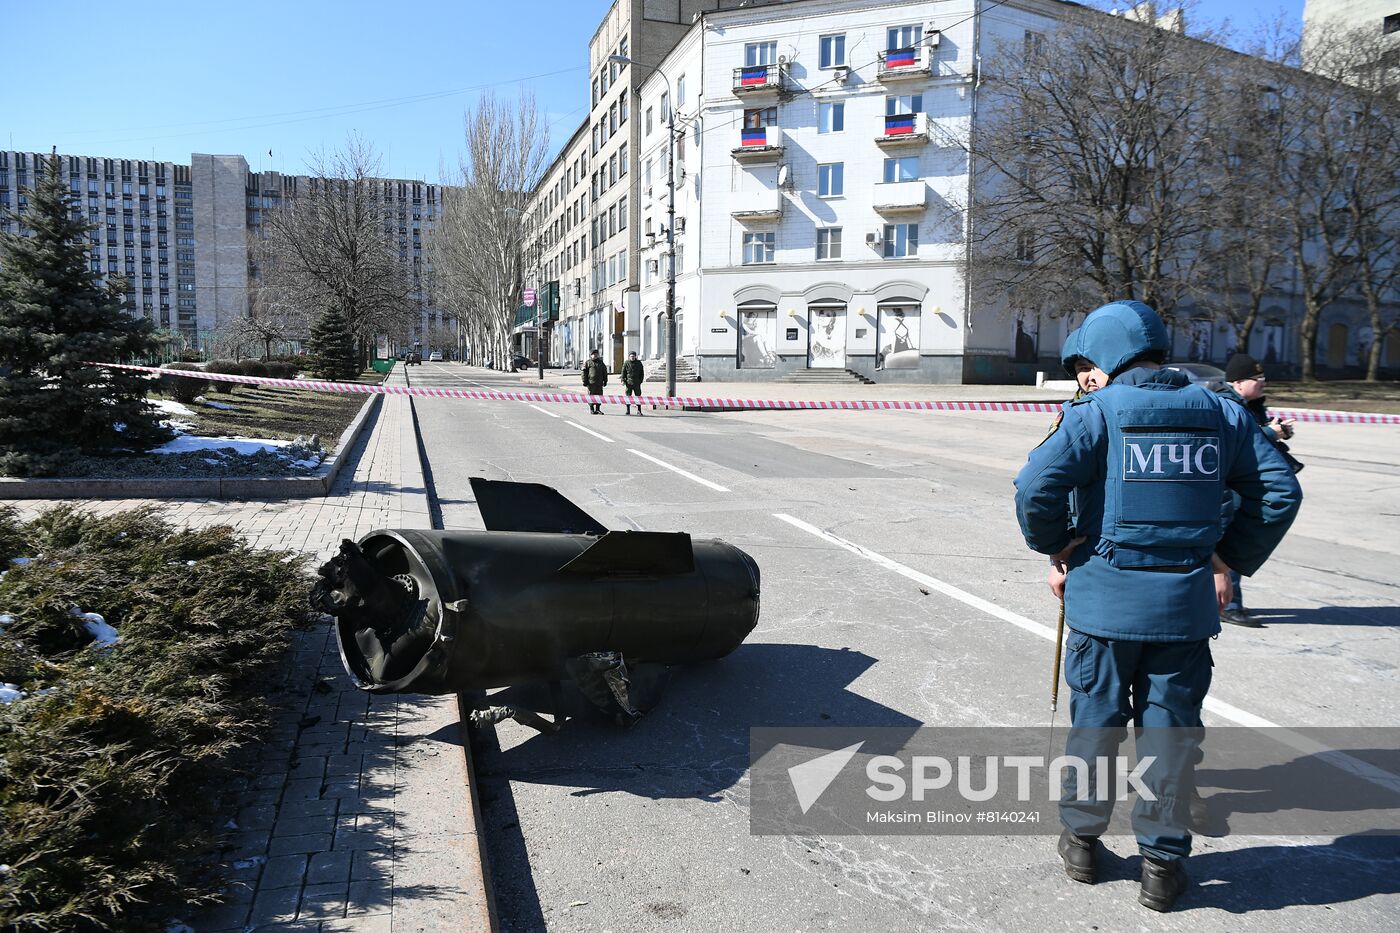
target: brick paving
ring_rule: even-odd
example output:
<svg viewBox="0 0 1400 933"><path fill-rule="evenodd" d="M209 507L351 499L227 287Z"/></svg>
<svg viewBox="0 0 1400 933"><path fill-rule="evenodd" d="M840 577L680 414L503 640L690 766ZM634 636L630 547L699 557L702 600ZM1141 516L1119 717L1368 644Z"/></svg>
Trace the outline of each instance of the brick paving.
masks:
<svg viewBox="0 0 1400 933"><path fill-rule="evenodd" d="M234 829L225 859L235 880L220 906L178 917L199 933L253 930L375 933L483 929L488 916L455 697L374 696L355 689L344 672L330 626L320 627L294 636L294 645L273 686L275 721L266 741L247 755L243 782L228 815ZM329 496L302 500L81 500L76 503L97 513L149 507L181 526L234 525L254 546L301 551L323 561L336 551L342 538L357 538L378 528L429 528L430 516L409 399L383 396ZM28 517L55 504L52 500L21 500L11 503ZM403 384L400 369L390 379Z"/></svg>

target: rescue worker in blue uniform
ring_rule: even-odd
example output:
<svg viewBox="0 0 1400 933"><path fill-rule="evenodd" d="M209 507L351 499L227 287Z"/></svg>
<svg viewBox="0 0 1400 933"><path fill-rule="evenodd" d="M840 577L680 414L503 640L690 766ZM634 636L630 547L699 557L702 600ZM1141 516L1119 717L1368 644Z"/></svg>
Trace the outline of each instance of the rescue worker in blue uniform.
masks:
<svg viewBox="0 0 1400 933"><path fill-rule="evenodd" d="M1209 640L1220 631L1219 610L1228 594L1228 569L1252 576L1284 536L1302 501L1293 471L1245 411L1192 384L1183 372L1163 369L1170 340L1157 313L1139 301L1118 301L1096 309L1070 338L1069 350L1096 369L1100 387L1067 404L1059 425L1031 454L1015 481L1018 520L1029 548L1052 557L1051 589L1063 597L1068 628L1065 675L1071 690L1071 731L1065 754L1091 761L1105 754L1112 760L1127 723L1136 726L1138 760L1157 759L1142 777L1151 794L1139 793L1132 817L1142 859L1140 903L1155 910L1169 910L1186 885L1182 862L1191 850L1188 814L1202 705L1212 677ZM1080 780L1071 767L1064 780L1059 851L1072 880L1093 883L1098 840L1109 824L1115 788L1098 789L1092 769ZM1239 495L1240 506L1222 537L1220 505L1226 488Z"/></svg>

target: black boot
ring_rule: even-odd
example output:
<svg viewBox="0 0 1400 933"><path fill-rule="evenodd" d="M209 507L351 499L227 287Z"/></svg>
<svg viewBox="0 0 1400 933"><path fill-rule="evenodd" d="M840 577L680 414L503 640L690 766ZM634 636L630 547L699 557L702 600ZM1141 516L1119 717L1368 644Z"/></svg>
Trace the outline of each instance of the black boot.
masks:
<svg viewBox="0 0 1400 933"><path fill-rule="evenodd" d="M1225 609L1220 614L1220 622L1249 628L1263 628L1262 624L1244 609L1240 609Z"/></svg>
<svg viewBox="0 0 1400 933"><path fill-rule="evenodd" d="M1097 837L1083 837L1073 834L1067 829L1062 832L1058 844L1058 851L1063 861L1066 873L1072 880L1082 883L1093 884L1096 879L1096 858L1098 841Z"/></svg>
<svg viewBox="0 0 1400 933"><path fill-rule="evenodd" d="M1159 912L1167 912L1171 910L1178 896L1185 891L1187 884L1186 875L1181 860L1160 860L1143 855L1142 860L1141 885L1139 904Z"/></svg>

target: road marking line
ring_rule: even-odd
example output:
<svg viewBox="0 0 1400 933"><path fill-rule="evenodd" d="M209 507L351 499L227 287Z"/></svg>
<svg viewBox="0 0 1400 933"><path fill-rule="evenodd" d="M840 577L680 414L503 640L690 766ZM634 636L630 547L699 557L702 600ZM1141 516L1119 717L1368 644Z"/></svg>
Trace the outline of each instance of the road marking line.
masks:
<svg viewBox="0 0 1400 933"><path fill-rule="evenodd" d="M1052 642L1056 641L1056 631L1051 626L1037 622L821 529L785 513L773 513L776 518L963 603ZM1207 696L1204 702L1205 709L1240 726L1271 729L1273 738L1307 755L1315 755L1337 768L1393 792L1400 791L1400 777L1353 756L1333 750L1311 738L1280 726L1276 723L1214 698Z"/></svg>
<svg viewBox="0 0 1400 933"><path fill-rule="evenodd" d="M553 418L561 418L559 414L549 411L537 405L531 404L528 406Z"/></svg>
<svg viewBox="0 0 1400 933"><path fill-rule="evenodd" d="M678 467L663 461L655 457L636 449L627 449L632 453L655 464L672 471L695 482L719 492L731 492L728 488L705 479Z"/></svg>
<svg viewBox="0 0 1400 933"><path fill-rule="evenodd" d="M566 419L567 423L599 439L609 443L615 443L614 439L601 434L586 427L572 420Z"/></svg>

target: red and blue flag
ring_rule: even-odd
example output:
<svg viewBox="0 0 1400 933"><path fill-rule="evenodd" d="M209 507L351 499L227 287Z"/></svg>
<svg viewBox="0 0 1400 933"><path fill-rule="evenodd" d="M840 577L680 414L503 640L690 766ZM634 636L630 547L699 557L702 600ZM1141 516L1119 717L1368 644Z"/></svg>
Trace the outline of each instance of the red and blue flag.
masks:
<svg viewBox="0 0 1400 933"><path fill-rule="evenodd" d="M762 146L767 145L767 129L763 127L756 128L743 128L741 135L741 146Z"/></svg>
<svg viewBox="0 0 1400 933"><path fill-rule="evenodd" d="M744 67L741 72L741 86L757 86L766 85L769 81L769 66Z"/></svg>
<svg viewBox="0 0 1400 933"><path fill-rule="evenodd" d="M900 115L889 115L885 117L885 135L890 136L914 134L915 128L915 114L902 114Z"/></svg>
<svg viewBox="0 0 1400 933"><path fill-rule="evenodd" d="M888 50L886 57L886 63L887 67L906 67L915 65L917 60L916 50L912 47L908 48Z"/></svg>

